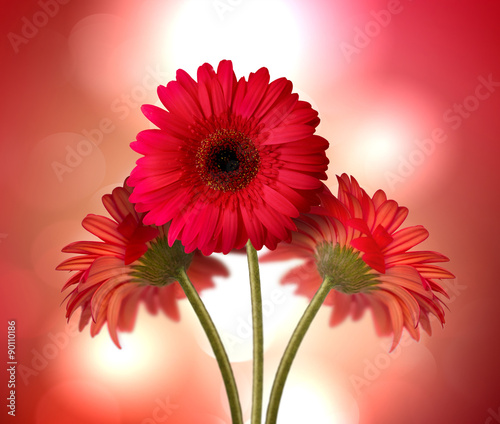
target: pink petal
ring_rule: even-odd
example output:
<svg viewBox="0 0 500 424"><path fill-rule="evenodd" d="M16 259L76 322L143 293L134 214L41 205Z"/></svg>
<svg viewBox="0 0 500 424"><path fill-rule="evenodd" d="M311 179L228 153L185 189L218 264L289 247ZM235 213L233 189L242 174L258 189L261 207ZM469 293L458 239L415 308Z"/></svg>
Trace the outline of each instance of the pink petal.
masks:
<svg viewBox="0 0 500 424"><path fill-rule="evenodd" d="M137 290L132 291L127 297L123 299L118 320L118 330L123 331L129 332L133 330L137 316L139 307L139 303L141 295L142 290L138 286Z"/></svg>
<svg viewBox="0 0 500 424"><path fill-rule="evenodd" d="M399 207L394 218L392 222L386 229L389 234L391 234L399 228L406 218L409 212L407 208L403 207Z"/></svg>
<svg viewBox="0 0 500 424"><path fill-rule="evenodd" d="M403 288L395 285L388 286L386 285L382 285L381 288L389 291L396 296L399 300L402 307L403 313L405 316L407 312L410 320L410 327L415 328L418 324L419 317L420 313L420 308L418 303L412 295L407 291Z"/></svg>
<svg viewBox="0 0 500 424"><path fill-rule="evenodd" d="M399 302L390 294L381 290L378 290L373 292L372 296L377 298L384 303L384 304L388 309L391 321L391 323L394 335L393 342L390 351L393 351L399 342L401 338L402 333L404 324L403 315Z"/></svg>
<svg viewBox="0 0 500 424"><path fill-rule="evenodd" d="M61 252L68 253L86 254L97 255L104 255L123 256L124 252L124 246L119 246L97 241L79 241L70 244L63 248Z"/></svg>
<svg viewBox="0 0 500 424"><path fill-rule="evenodd" d="M386 229L390 226L396 216L398 209L398 204L392 200L388 200L379 207L376 212L376 219L373 225L376 226L375 227L379 225Z"/></svg>
<svg viewBox="0 0 500 424"><path fill-rule="evenodd" d="M351 309L351 296L339 292L335 292L333 308L332 312L330 316L329 325L333 327L339 324L345 320L348 316Z"/></svg>
<svg viewBox="0 0 500 424"><path fill-rule="evenodd" d="M77 308L88 303L96 289L96 287L92 287L81 292L73 291L66 307L67 311L66 316L68 319L72 315Z"/></svg>
<svg viewBox="0 0 500 424"><path fill-rule="evenodd" d="M56 270L68 270L72 271L79 270L84 270L88 269L93 262L97 256L93 255L87 255L83 256L78 256L70 258L64 261L56 267Z"/></svg>
<svg viewBox="0 0 500 424"><path fill-rule="evenodd" d="M373 196L372 198L374 205L375 209L378 209L381 205L387 201L387 197L384 191L382 190L377 190Z"/></svg>
<svg viewBox="0 0 500 424"><path fill-rule="evenodd" d="M136 285L130 284L124 284L116 289L110 296L110 297L107 309L107 314L108 330L111 337L116 346L121 349L118 339L117 330L118 325L118 321L121 305L124 298L136 289Z"/></svg>
<svg viewBox="0 0 500 424"><path fill-rule="evenodd" d="M446 262L450 260L447 257L439 253L431 251L417 251L413 252L406 252L399 254L392 255L387 258L387 264L396 264L400 265L409 264L414 264L432 262Z"/></svg>
<svg viewBox="0 0 500 424"><path fill-rule="evenodd" d="M213 257L209 257L202 255L198 250L194 255L192 263L188 271L192 270L197 272L201 272L208 273L213 276L222 276L226 277L229 276L229 272L228 268L224 264L224 263Z"/></svg>
<svg viewBox="0 0 500 424"><path fill-rule="evenodd" d="M422 226L414 226L400 230L393 235L393 240L384 250L384 254L387 256L396 253L404 252L420 243L426 239L429 234L427 230Z"/></svg>
<svg viewBox="0 0 500 424"><path fill-rule="evenodd" d="M91 300L91 304L92 316L95 322L100 314L101 309L105 308L107 304L105 300L110 293L117 287L121 285L130 281L130 276L126 275L118 275L108 280L103 280L102 283L93 294Z"/></svg>
<svg viewBox="0 0 500 424"><path fill-rule="evenodd" d="M131 188L118 187L112 190L112 194L107 194L103 196L102 201L106 209L109 213L117 222L121 222L127 215L132 215L136 221L138 221L138 217L136 212L132 204L130 203L129 198L131 192Z"/></svg>
<svg viewBox="0 0 500 424"><path fill-rule="evenodd" d="M159 297L160 303L161 308L168 317L174 321L179 321L180 317L177 301L175 294L176 286L172 283L166 286L165 286L158 289L159 293Z"/></svg>
<svg viewBox="0 0 500 424"><path fill-rule="evenodd" d="M100 238L102 240L111 243L119 245L123 245L126 240L123 237L117 230L117 223L109 218L100 215L88 214L82 222L82 226L88 231Z"/></svg>
<svg viewBox="0 0 500 424"><path fill-rule="evenodd" d="M429 279L451 279L456 277L452 273L438 266L430 265L415 265L416 269L418 270L422 277Z"/></svg>
<svg viewBox="0 0 500 424"><path fill-rule="evenodd" d="M399 265L387 269L386 274L379 276L380 280L386 283L403 287L425 297L432 298L433 296L432 291L423 286L421 276L415 268L405 265Z"/></svg>

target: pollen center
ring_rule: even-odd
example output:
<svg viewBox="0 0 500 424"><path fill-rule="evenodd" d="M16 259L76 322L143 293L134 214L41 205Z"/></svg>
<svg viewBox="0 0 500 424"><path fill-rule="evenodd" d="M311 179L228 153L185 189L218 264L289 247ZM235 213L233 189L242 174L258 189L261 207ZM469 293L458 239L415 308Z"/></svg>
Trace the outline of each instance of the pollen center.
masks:
<svg viewBox="0 0 500 424"><path fill-rule="evenodd" d="M235 192L244 188L252 181L258 172L260 165L260 155L250 138L238 131L234 130L222 129L211 134L203 140L196 154L196 167L202 181L213 189L223 191L230 191Z"/></svg>

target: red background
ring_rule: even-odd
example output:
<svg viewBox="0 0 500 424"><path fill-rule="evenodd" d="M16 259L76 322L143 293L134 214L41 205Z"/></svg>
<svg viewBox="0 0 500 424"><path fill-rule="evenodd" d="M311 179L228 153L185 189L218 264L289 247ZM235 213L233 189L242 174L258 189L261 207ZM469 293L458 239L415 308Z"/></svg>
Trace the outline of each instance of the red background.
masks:
<svg viewBox="0 0 500 424"><path fill-rule="evenodd" d="M1 349L6 352L7 320L16 320L17 344L16 418L9 417L3 405L1 422L38 423L226 423L230 421L220 377L189 306L182 303L183 320L177 324L141 312L134 332L123 336L124 348L121 352L112 346L105 328L96 339L65 324L60 288L68 276L53 269L65 256L59 250L69 242L87 237L79 222L88 213L101 213L100 197L125 179L138 156L128 147L138 131L149 126L139 109L140 104L157 102L155 86L173 79L179 67L193 74L205 60L215 65L223 58L232 59L238 77L266 65L273 79L284 76L292 80L296 91L319 111L322 121L317 132L331 141L328 185L335 190L335 174L351 173L370 193L379 188L410 209L409 224L423 224L432 233L424 247L448 255L457 280L444 282L451 296L444 330L434 322L434 334L416 343L407 340L389 357L389 340L376 338L370 316L329 329L327 309L319 314L293 367L280 415L282 423L500 423L500 367L497 258L499 190L500 82L500 4L494 0L477 2L457 1L258 1L242 0L198 1L68 1L64 4L45 1L9 2L2 11L0 167L1 207L0 217ZM232 261L232 277L203 297L225 335L242 395L246 420L249 416L251 367L248 354L248 335L238 313L229 306L237 297L249 312L244 261ZM265 389L268 394L273 374L288 337L306 303L275 282L285 267L263 267L264 299L268 300ZM4 403L8 376L2 374L0 385Z"/></svg>

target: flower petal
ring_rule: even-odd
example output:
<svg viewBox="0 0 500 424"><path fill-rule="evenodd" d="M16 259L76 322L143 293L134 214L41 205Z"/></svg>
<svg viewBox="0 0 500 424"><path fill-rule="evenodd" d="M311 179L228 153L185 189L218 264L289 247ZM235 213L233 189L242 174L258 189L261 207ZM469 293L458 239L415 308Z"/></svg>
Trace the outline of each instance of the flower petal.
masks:
<svg viewBox="0 0 500 424"><path fill-rule="evenodd" d="M405 228L397 232L393 236L393 240L384 250L384 255L390 255L395 253L404 252L420 243L426 239L429 234L427 230L422 226L414 226L412 227Z"/></svg>

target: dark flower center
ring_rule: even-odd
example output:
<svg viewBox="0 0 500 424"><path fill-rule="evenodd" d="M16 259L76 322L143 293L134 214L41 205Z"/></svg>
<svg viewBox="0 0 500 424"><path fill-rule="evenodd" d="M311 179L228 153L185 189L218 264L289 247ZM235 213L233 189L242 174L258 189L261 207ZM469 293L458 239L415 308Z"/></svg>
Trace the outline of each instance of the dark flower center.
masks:
<svg viewBox="0 0 500 424"><path fill-rule="evenodd" d="M224 148L212 151L211 160L213 165L221 172L228 172L226 173L237 171L239 168L239 161L236 152L228 148Z"/></svg>
<svg viewBox="0 0 500 424"><path fill-rule="evenodd" d="M196 167L203 182L213 189L223 191L231 191L235 192L244 188L253 180L259 169L260 165L260 156L258 151L251 140L243 133L234 130L222 129L211 134L205 139L201 143L196 155Z"/></svg>

